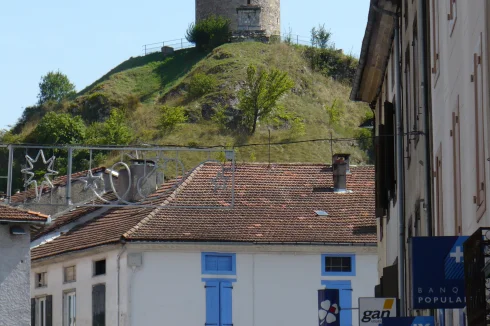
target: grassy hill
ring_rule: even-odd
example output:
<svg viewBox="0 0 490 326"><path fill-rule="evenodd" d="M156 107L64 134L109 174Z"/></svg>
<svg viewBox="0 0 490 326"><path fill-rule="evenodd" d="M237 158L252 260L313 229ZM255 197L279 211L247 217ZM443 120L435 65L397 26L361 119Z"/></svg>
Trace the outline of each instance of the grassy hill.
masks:
<svg viewBox="0 0 490 326"><path fill-rule="evenodd" d="M269 127L262 122L254 135L244 134L218 124L213 118L218 108L225 109L232 114L237 113L238 93L244 83L248 65L253 64L260 68L277 68L287 72L294 81L295 85L291 92L280 101L285 109L304 123L304 132L286 124L270 128L270 142L287 144L271 145L271 160L277 162L330 162L331 154L330 141L300 142L308 139L335 138L352 138L359 134L358 126L370 111L367 106L349 101L350 86L336 81L326 72L315 72L305 54L306 48L281 44L265 44L253 42L226 44L215 49L210 53L203 53L193 49L180 50L165 58L160 52L127 60L81 91L73 101L64 103L60 111L82 116L87 124L105 120L112 108L125 108L128 123L133 131L133 143L168 144L186 146L238 146L238 161L268 161L268 146L250 144L267 144L269 140ZM179 125L171 131L161 129L158 125L158 120L163 104L169 107L184 106L189 122ZM359 147L356 141L333 141L333 152L350 152L354 163L365 163L368 159L367 154ZM197 74L214 77L217 82L204 96L189 97L189 86ZM35 127L35 121L28 121L18 133L25 136ZM330 119L325 107L330 107L330 112L338 116L335 120Z"/></svg>

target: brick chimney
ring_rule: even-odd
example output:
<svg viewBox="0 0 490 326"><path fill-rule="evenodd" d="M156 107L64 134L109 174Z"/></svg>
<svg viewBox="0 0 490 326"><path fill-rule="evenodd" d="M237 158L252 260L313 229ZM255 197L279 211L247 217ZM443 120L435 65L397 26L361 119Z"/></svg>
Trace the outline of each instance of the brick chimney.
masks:
<svg viewBox="0 0 490 326"><path fill-rule="evenodd" d="M349 160L350 154L334 154L333 157L333 165L332 163L333 170L334 192L346 192L347 190L346 183L347 173L350 173L349 164Z"/></svg>

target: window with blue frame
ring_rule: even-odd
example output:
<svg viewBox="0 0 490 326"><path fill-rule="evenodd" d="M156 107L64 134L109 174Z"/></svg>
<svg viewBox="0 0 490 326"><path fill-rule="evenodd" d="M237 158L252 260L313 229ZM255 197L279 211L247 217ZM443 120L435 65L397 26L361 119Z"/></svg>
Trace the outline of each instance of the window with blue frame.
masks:
<svg viewBox="0 0 490 326"><path fill-rule="evenodd" d="M236 278L223 278L229 275L236 275L236 254L232 253L226 253L204 252L202 255L202 274L208 277L201 280L205 283L206 315L205 326L232 326L232 296L233 282L236 282Z"/></svg>
<svg viewBox="0 0 490 326"><path fill-rule="evenodd" d="M233 253L202 253L202 274L228 275L236 275L236 255Z"/></svg>
<svg viewBox="0 0 490 326"><path fill-rule="evenodd" d="M332 280L324 280L320 283L328 289L338 289L339 291L340 301L339 303L340 307L340 326L352 326L352 290L351 281L349 280L336 281Z"/></svg>
<svg viewBox="0 0 490 326"><path fill-rule="evenodd" d="M322 263L321 261L322 272L322 276L356 276L356 260L355 254L321 254Z"/></svg>
<svg viewBox="0 0 490 326"><path fill-rule="evenodd" d="M205 285L206 293L206 319L205 326L233 326L232 317L232 291L233 287L231 281L225 280L208 280Z"/></svg>

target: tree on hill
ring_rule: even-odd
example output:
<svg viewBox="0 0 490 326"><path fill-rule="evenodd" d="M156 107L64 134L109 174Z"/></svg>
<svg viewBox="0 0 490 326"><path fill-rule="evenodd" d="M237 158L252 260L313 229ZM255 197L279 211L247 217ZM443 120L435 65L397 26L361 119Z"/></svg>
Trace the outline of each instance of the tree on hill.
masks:
<svg viewBox="0 0 490 326"><path fill-rule="evenodd" d="M251 134L255 133L257 122L260 120L271 118L278 107L278 100L294 86L294 82L288 75L288 73L275 69L268 71L264 70L258 71L255 66L251 65L247 69L247 79L244 89L239 94L239 108L242 110L244 118L244 124Z"/></svg>
<svg viewBox="0 0 490 326"><path fill-rule="evenodd" d="M39 85L38 104L41 105L49 101L61 102L63 100L72 97L76 94L75 89L75 85L71 83L67 76L62 73L58 71L59 72L49 72L41 78Z"/></svg>
<svg viewBox="0 0 490 326"><path fill-rule="evenodd" d="M190 24L186 34L186 39L191 43L195 43L197 48L201 50L211 50L229 41L230 33L230 20L220 16L211 16L196 23L192 23Z"/></svg>
<svg viewBox="0 0 490 326"><path fill-rule="evenodd" d="M84 139L85 139L86 127L81 117L73 117L72 115L65 113L48 112L41 120L29 137L32 142L39 144L78 144L83 143Z"/></svg>

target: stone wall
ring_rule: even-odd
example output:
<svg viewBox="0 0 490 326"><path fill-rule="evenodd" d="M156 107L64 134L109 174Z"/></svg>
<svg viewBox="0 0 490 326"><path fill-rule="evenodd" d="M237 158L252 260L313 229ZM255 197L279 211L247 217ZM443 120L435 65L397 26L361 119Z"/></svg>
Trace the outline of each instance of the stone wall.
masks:
<svg viewBox="0 0 490 326"><path fill-rule="evenodd" d="M28 224L22 225L26 232L26 235L11 235L9 231L9 224L0 225L0 326L21 326L30 325L31 321L30 308L30 243L29 228Z"/></svg>
<svg viewBox="0 0 490 326"><path fill-rule="evenodd" d="M225 17L231 19L231 28L233 32L238 29L238 19L237 8L248 5L247 0L196 0L196 21L199 21L211 15L216 15ZM280 34L280 0L250 0L250 6L261 6L261 30L265 30L267 35L276 35Z"/></svg>

